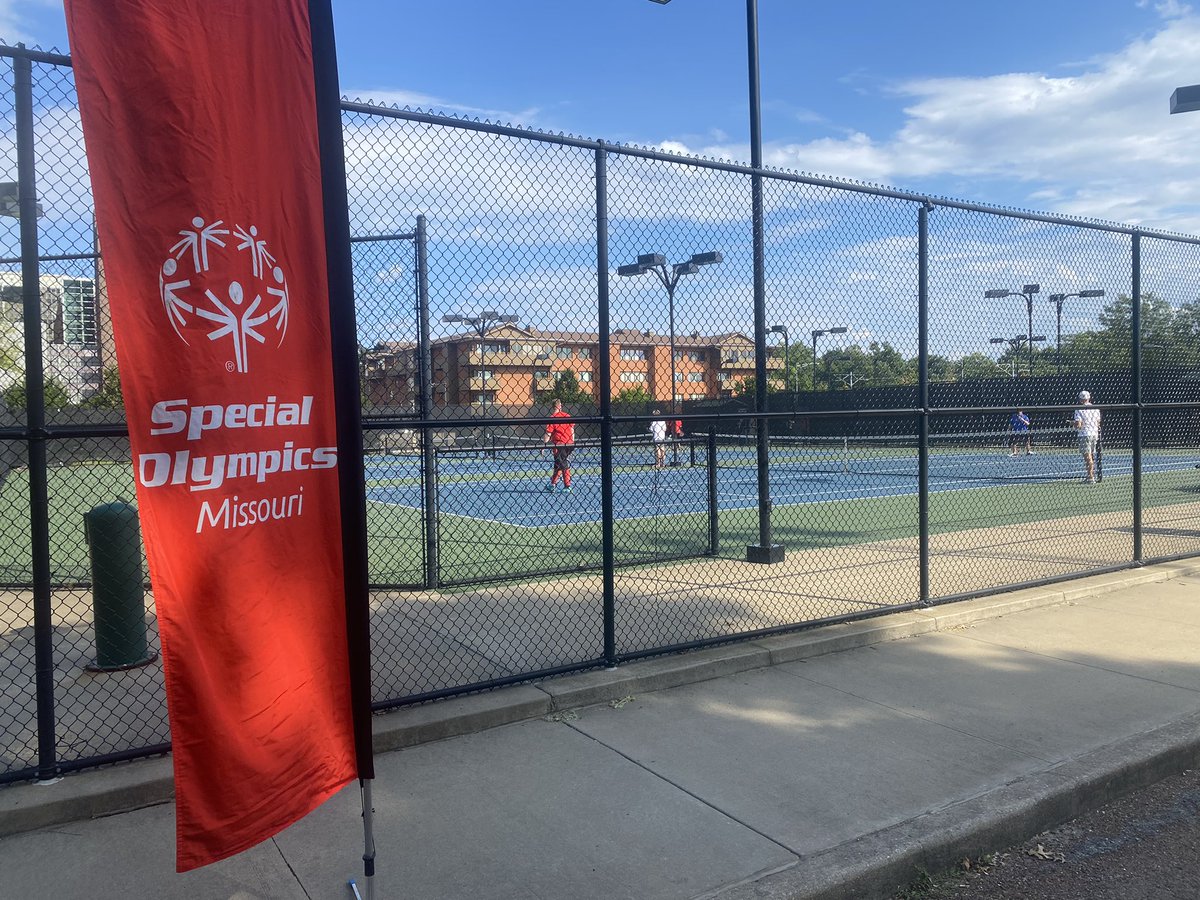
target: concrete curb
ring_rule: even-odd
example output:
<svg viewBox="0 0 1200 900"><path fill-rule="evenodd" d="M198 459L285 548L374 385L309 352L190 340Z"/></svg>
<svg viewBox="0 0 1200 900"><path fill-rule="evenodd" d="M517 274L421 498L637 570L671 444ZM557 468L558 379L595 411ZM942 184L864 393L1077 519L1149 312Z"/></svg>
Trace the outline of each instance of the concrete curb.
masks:
<svg viewBox="0 0 1200 900"><path fill-rule="evenodd" d="M569 709L620 699L631 694L651 692L793 661L959 627L974 622L1200 572L1200 561L1189 560L1079 579L1068 584L1032 588L917 610L911 610L686 653L641 660L612 669L596 670L398 710L376 717L374 724L374 750L380 753L476 732ZM0 837L77 820L104 816L171 801L174 792L170 759L157 758L130 762L74 774L47 784L21 784L0 788ZM907 879L915 862L897 862Z"/></svg>

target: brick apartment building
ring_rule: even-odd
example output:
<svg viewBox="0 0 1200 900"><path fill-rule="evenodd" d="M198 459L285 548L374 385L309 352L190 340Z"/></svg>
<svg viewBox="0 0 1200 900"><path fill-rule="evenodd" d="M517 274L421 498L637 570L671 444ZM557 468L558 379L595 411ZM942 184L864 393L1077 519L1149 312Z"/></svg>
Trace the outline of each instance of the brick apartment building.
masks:
<svg viewBox="0 0 1200 900"><path fill-rule="evenodd" d="M471 332L439 338L431 346L433 406L527 406L554 388L558 378L568 370L574 374L582 390L596 396L601 348L597 333L536 330L512 324L498 324L482 333ZM694 333L675 336L675 396L679 401L730 397L737 383L754 375L754 342L741 332L707 336ZM653 399L669 403L672 367L669 335L620 328L610 333L609 355L613 397L628 389L641 389ZM415 409L419 387L416 345L410 342L381 343L364 356L364 386L367 404L398 409ZM774 356L767 361L770 370L782 369L783 360Z"/></svg>

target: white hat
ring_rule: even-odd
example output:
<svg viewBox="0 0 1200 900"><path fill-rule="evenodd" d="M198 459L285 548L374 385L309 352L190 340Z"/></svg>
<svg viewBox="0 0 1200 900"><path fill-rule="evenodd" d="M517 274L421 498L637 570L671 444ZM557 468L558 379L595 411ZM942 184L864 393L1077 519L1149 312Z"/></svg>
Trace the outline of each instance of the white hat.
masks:
<svg viewBox="0 0 1200 900"><path fill-rule="evenodd" d="M1091 400L1091 394L1086 390L1080 391L1078 396L1080 400L1086 402Z"/></svg>

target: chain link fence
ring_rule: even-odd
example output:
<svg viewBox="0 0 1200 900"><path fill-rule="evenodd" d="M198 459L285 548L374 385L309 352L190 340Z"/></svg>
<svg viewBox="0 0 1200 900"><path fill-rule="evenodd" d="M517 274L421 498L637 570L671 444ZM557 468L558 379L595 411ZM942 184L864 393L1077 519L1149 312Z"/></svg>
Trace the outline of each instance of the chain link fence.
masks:
<svg viewBox="0 0 1200 900"><path fill-rule="evenodd" d="M1200 553L1200 247L1195 239L1098 222L1020 212L348 101L343 106L363 410L375 706L381 709L663 653ZM0 632L0 783L43 776L170 749L153 601L138 548L126 559L96 541L97 517L121 523L126 546L141 546L123 515L137 499L69 58L21 48L0 48L0 101L8 163L0 187ZM1089 391L1102 416L1099 442L1080 441L1079 392ZM104 573L124 565L126 616L113 616ZM762 185L762 302L756 298L755 179Z"/></svg>

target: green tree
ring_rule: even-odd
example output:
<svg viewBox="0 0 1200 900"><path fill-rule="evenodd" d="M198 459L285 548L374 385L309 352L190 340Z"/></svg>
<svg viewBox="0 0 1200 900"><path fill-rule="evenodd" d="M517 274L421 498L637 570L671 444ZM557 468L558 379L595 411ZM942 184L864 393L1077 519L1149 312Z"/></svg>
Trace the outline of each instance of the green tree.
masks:
<svg viewBox="0 0 1200 900"><path fill-rule="evenodd" d="M17 371L20 367L24 343L23 331L17 323L0 323L0 371Z"/></svg>
<svg viewBox="0 0 1200 900"><path fill-rule="evenodd" d="M1062 359L1063 368L1090 371L1118 369L1127 369L1131 363L1132 301L1131 296L1122 294L1111 300L1100 313L1098 328L1063 336ZM1169 359L1173 363L1195 353L1194 330L1200 321L1194 304L1186 304L1177 311L1166 301L1150 293L1143 293L1141 298L1140 327L1142 347L1150 352L1144 356ZM1057 358L1048 353L1046 365Z"/></svg>
<svg viewBox="0 0 1200 900"><path fill-rule="evenodd" d="M542 402L549 402L555 399L561 400L564 404L573 403L582 403L591 404L593 400L592 396L581 388L578 378L572 370L566 369L557 376L554 390L543 394L540 398Z"/></svg>
<svg viewBox="0 0 1200 900"><path fill-rule="evenodd" d="M644 387L638 387L624 388L612 398L613 404L626 408L643 408L651 402L651 397Z"/></svg>
<svg viewBox="0 0 1200 900"><path fill-rule="evenodd" d="M61 410L71 404L67 389L58 381L51 377L45 379L43 386L44 402L45 408L49 410ZM23 380L6 389L2 395L5 403L11 409L25 409L28 400L25 382Z"/></svg>
<svg viewBox="0 0 1200 900"><path fill-rule="evenodd" d="M974 352L963 357L957 361L951 363L953 380L970 380L993 379L998 377L1002 374L995 360L981 352Z"/></svg>
<svg viewBox="0 0 1200 900"><path fill-rule="evenodd" d="M776 390L795 392L804 392L812 390L812 357L811 350L803 344L790 346L787 353L786 364L777 370L772 370L769 374L770 384L769 391ZM772 348L771 355L775 358L783 359L783 347ZM785 384L785 376L791 383Z"/></svg>
<svg viewBox="0 0 1200 900"><path fill-rule="evenodd" d="M86 408L113 410L124 409L123 396L117 367L106 367L102 373L100 389L83 403Z"/></svg>
<svg viewBox="0 0 1200 900"><path fill-rule="evenodd" d="M734 396L739 396L754 397L756 388L756 380L755 376L747 376L745 379L741 379L734 383L731 389ZM782 379L777 381L772 378L768 378L767 390L768 394L781 393L783 390Z"/></svg>

